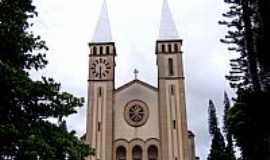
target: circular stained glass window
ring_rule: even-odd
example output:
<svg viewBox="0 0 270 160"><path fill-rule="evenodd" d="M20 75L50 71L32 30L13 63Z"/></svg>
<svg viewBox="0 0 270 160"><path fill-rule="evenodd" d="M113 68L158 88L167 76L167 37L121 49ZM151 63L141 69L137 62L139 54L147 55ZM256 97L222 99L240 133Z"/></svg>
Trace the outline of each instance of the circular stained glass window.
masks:
<svg viewBox="0 0 270 160"><path fill-rule="evenodd" d="M124 114L126 122L132 126L137 127L142 126L147 121L149 113L147 105L142 101L138 100L135 100L128 102L125 108L125 112Z"/></svg>

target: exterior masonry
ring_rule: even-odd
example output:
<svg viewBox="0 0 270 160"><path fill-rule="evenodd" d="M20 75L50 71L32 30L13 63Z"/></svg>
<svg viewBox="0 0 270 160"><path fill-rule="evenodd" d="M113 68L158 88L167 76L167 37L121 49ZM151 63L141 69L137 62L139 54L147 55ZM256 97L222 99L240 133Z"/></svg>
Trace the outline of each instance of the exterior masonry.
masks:
<svg viewBox="0 0 270 160"><path fill-rule="evenodd" d="M87 110L87 125L85 142L95 149L95 155L87 157L87 160L195 160L194 134L187 129L187 123L185 97L184 77L182 59L182 40L178 38L177 30L172 17L167 0L163 2L160 32L160 38L156 43L155 51L157 58L157 63L158 73L157 78L158 86L156 87L141 81L136 78L120 87L115 89L115 64L116 48L112 38L106 3L104 0L100 16L92 43L88 44L90 49L89 58L88 103Z"/></svg>
<svg viewBox="0 0 270 160"><path fill-rule="evenodd" d="M114 43L90 43L89 69L88 105L86 142L92 147L96 149L96 155L87 158L90 160L131 160L135 159L140 160L194 160L194 136L187 136L192 133L187 131L187 127L185 98L184 79L181 48L182 44L182 40L158 40L156 44L156 50L158 73L158 88L136 79L116 89L114 86L114 75L115 64L114 60L116 53ZM143 115L145 121L136 120L130 123L136 115ZM131 110L127 110L132 103Z"/></svg>

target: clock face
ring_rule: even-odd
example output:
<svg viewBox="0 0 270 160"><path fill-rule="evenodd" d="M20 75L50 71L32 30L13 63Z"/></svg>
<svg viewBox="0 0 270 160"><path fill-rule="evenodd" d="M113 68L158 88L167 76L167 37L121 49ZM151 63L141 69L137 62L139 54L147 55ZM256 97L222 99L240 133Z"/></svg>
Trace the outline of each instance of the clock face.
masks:
<svg viewBox="0 0 270 160"><path fill-rule="evenodd" d="M110 64L106 59L102 58L97 58L99 59L96 59L90 67L92 74L95 78L100 78L98 79L105 78L110 72L111 68Z"/></svg>

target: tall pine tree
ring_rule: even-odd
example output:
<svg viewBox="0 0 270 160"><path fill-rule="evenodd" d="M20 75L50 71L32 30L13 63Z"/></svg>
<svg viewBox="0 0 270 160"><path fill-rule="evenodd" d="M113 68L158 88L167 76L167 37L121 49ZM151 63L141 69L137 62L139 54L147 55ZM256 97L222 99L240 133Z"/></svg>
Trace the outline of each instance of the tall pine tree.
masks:
<svg viewBox="0 0 270 160"><path fill-rule="evenodd" d="M224 92L224 113L223 122L224 126L223 128L225 135L227 143L226 148L226 152L228 156L228 160L236 160L234 149L233 140L232 135L229 129L227 118L228 118L228 114L231 104L230 106L230 101L228 96L226 92Z"/></svg>
<svg viewBox="0 0 270 160"><path fill-rule="evenodd" d="M64 118L71 114L76 113L76 108L82 106L83 102L83 98L77 98L69 93L60 91L60 84L55 82L52 78L48 78L42 77L41 80L35 81L30 78L29 71L32 69L38 70L42 69L46 66L47 62L45 53L47 49L45 43L40 37L33 34L30 30L31 26L30 19L36 17L37 13L32 3L32 0L1 0L0 5L0 96L0 159L25 160L64 160L67 154L73 160L81 160L90 153L89 147L80 141L75 135L74 131L70 132L66 129ZM49 118L57 119L58 123L50 123Z"/></svg>
<svg viewBox="0 0 270 160"><path fill-rule="evenodd" d="M268 52L269 28L269 20L270 6L268 0L225 0L223 1L229 5L229 11L222 15L227 19L218 23L228 26L228 33L221 42L229 44L229 50L236 54L237 58L231 60L231 69L230 74L225 77L230 81L231 87L236 89L237 96L234 104L227 114L228 129L234 137L238 146L242 152L242 159L247 160L268 160L270 157L270 140L269 125L266 124L265 121L270 113L268 108L269 104L270 68L270 60Z"/></svg>
<svg viewBox="0 0 270 160"><path fill-rule="evenodd" d="M207 160L227 160L228 157L226 153L225 144L223 135L222 135L219 127L218 126L218 120L216 114L216 109L212 100L209 100L209 106L208 110L209 118L208 123L209 121L209 134L211 135L212 139L211 145L210 152L208 156Z"/></svg>

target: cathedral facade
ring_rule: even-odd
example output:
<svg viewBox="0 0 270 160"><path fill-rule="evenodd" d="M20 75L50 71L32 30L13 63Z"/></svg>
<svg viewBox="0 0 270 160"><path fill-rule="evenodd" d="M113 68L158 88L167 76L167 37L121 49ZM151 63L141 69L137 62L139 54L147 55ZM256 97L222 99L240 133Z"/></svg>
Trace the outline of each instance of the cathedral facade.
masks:
<svg viewBox="0 0 270 160"><path fill-rule="evenodd" d="M136 78L134 80L115 89L116 46L111 37L111 33L108 16L106 2L104 1L100 16L92 42L88 44L90 49L89 60L88 102L87 115L87 126L86 141L91 147L95 148L95 155L87 158L89 160L195 160L194 137L191 131L188 131L187 124L183 65L182 40L178 37L176 29L168 4L167 0L164 0L160 28L160 35L156 42L156 47L152 55L157 57L158 80L158 86L153 86Z"/></svg>

